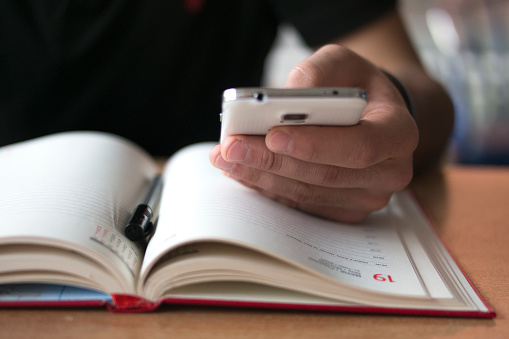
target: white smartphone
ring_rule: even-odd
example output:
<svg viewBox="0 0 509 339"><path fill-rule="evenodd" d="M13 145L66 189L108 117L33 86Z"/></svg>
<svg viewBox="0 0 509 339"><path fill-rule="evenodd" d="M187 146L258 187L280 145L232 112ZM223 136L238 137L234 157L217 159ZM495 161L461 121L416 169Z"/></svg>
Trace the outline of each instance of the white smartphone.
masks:
<svg viewBox="0 0 509 339"><path fill-rule="evenodd" d="M296 89L262 88L233 88L223 91L222 111L220 115L221 125L221 143L227 136L236 134L257 135L265 135L273 126L288 125L319 125L350 126L358 123L367 103L367 94L364 90L356 88L330 88L302 88Z"/></svg>

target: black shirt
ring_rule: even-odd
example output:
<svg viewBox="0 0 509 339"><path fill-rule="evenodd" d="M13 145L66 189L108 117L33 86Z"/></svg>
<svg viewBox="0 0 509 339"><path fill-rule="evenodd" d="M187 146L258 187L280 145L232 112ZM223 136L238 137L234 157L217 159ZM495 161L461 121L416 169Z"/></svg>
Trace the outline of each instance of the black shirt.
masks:
<svg viewBox="0 0 509 339"><path fill-rule="evenodd" d="M70 130L102 130L125 136L157 155L167 155L188 144L204 140L218 140L221 92L227 87L259 86L265 57L271 46L279 23L288 22L295 26L309 45L318 46L366 23L394 7L394 1L368 0L286 0L17 0L0 0L0 146L56 132Z"/></svg>

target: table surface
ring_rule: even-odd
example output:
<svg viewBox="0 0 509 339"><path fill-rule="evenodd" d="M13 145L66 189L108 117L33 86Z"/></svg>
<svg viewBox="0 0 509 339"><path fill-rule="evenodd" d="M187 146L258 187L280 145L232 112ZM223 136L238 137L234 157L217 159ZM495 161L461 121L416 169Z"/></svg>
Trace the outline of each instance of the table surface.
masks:
<svg viewBox="0 0 509 339"><path fill-rule="evenodd" d="M295 311L259 310L166 306L154 313L136 314L112 314L103 309L0 309L0 338L54 338L63 337L82 338L160 338L164 337L179 338L187 337L256 338L264 337L289 338L363 337L384 338L509 338L509 224L509 167L475 167L447 166L442 170L429 173L416 179L412 185L425 208L437 225L437 229L443 240L480 292L497 313L496 319L478 319L320 313Z"/></svg>

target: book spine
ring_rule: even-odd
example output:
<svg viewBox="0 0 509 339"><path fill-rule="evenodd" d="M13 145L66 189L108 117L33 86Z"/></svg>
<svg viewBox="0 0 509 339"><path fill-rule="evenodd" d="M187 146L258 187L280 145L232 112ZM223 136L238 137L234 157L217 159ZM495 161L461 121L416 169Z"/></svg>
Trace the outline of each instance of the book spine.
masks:
<svg viewBox="0 0 509 339"><path fill-rule="evenodd" d="M158 307L160 303L155 303L151 301L137 296L131 295L118 294L114 294L112 297L113 303L107 305L107 309L112 312L121 313L136 313L149 312L154 310Z"/></svg>

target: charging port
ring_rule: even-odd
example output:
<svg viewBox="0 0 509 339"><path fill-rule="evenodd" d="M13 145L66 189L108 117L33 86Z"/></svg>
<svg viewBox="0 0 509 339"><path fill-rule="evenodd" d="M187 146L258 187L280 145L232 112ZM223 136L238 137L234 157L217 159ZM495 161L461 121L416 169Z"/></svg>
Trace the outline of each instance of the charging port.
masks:
<svg viewBox="0 0 509 339"><path fill-rule="evenodd" d="M293 124L305 123L308 117L308 114L302 113L288 113L281 116L281 123L295 123Z"/></svg>

